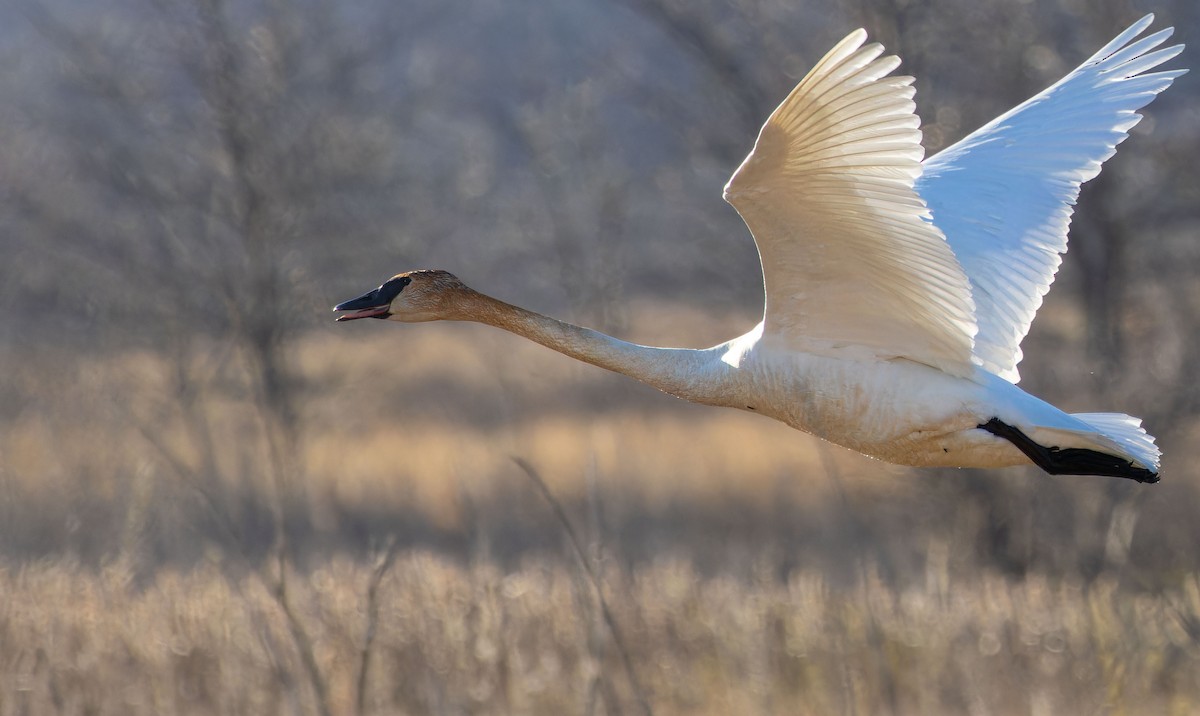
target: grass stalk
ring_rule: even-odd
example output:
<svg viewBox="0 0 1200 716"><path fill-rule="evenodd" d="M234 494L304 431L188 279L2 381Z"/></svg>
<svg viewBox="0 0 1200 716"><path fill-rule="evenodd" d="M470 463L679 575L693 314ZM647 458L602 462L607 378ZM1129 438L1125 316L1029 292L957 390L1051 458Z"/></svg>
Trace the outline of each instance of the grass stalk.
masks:
<svg viewBox="0 0 1200 716"><path fill-rule="evenodd" d="M383 579L394 563L398 550L396 538L392 536L387 539L386 547L377 554L368 583L367 594L367 618L360 658L360 666L357 678L355 696L355 713L361 716L366 713L366 689L372 654L372 649L377 633L379 609L379 589Z"/></svg>
<svg viewBox="0 0 1200 716"><path fill-rule="evenodd" d="M590 562L574 527L561 504L554 496L550 489L533 466L522 458L513 456L512 460L523 471L550 506L558 522L567 536L578 563L586 575L594 590L606 625L609 630L621 659L631 689L643 713L647 716L653 716L653 711L637 676L624 638L605 597L600 579Z"/></svg>

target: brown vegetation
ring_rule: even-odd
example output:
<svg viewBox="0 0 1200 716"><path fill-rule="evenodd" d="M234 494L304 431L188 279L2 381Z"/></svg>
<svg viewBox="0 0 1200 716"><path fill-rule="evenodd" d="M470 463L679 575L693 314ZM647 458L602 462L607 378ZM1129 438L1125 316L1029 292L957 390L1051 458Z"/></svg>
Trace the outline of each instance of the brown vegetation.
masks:
<svg viewBox="0 0 1200 716"><path fill-rule="evenodd" d="M818 572L797 570L782 580L768 571L749 579L700 575L688 561L662 559L627 570L607 570L607 590L641 683L657 714L1004 713L1194 713L1200 706L1195 629L1200 623L1200 583L1191 575L1177 590L1133 596L1106 578L1090 583L974 574L962 579L931 563L921 587L889 588L868 565L853 585L835 588ZM181 572L167 567L141 586L123 563L96 571L62 560L0 571L0 643L4 643L0 713L181 714L254 714L304 711L309 701L295 652L279 640L286 627L259 583L209 562ZM596 622L595 605L575 571L559 563L531 560L511 570L486 562L466 564L418 549L401 556L380 584L381 605L363 699L365 713L559 714L634 711L617 655ZM328 681L331 712L354 714L366 630L368 563L336 556L294 583L299 608L313 635L316 660Z"/></svg>
<svg viewBox="0 0 1200 716"><path fill-rule="evenodd" d="M303 625L329 713L634 713L636 701L586 578L568 553L561 526L508 456L536 464L583 534L645 696L655 713L1186 713L1199 707L1200 585L1190 552L1141 556L1194 538L1195 525L1136 486L1107 509L1100 480L1053 481L1029 469L980 478L957 470L927 474L879 465L747 414L694 408L482 328L372 325L354 336L331 332L305 345L298 362L306 384L327 395L306 418L314 432L305 454L308 501L286 500L295 555L288 606ZM120 385L121 406L89 401L99 412L51 425L32 414L4 435L7 559L2 573L4 668L0 713L258 713L309 709L317 698L273 587L269 545L270 493L262 482L209 484L205 501L116 418L162 392L166 370L135 353L38 389L39 399L52 402L104 385ZM971 493L995 482L1002 492L1029 489L1052 507L1016 526L994 524L1013 515ZM233 441L244 422L237 406L212 400L218 443ZM626 392L601 411L582 411L569 403L592 390ZM448 363L443 356L475 352L500 357L516 384L500 384L482 356ZM157 439L186 445L186 438L164 420ZM224 511L237 535L217 529L213 509ZM380 569L388 538L394 541L396 564ZM358 683L369 629L370 671ZM70 477L86 464L89 480ZM221 454L236 461L239 445Z"/></svg>

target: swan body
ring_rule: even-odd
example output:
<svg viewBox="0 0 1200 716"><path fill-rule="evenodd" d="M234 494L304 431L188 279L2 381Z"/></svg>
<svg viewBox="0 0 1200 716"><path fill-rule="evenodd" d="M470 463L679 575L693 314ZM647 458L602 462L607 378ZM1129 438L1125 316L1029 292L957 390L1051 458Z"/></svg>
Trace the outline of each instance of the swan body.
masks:
<svg viewBox="0 0 1200 716"><path fill-rule="evenodd" d="M1170 28L1136 40L1154 19L1146 15L1055 85L924 162L910 78L890 75L899 63L858 29L832 49L768 118L753 149L725 187L725 198L738 210L755 238L762 263L766 297L763 321L745 335L708 349L662 348L637 345L516 307L475 291L444 270L420 270L399 274L361 297L336 305L340 321L374 317L401 321L470 320L504 329L583 361L622 373L689 401L756 412L808 433L887 462L917 466L1002 467L1033 463L1053 474L1098 474L1157 482L1160 452L1135 417L1112 413L1068 414L1018 388L1019 347L1062 259L1071 211L1081 184L1093 177L1140 117L1136 112L1185 70L1147 72L1182 51L1182 45L1155 50L1171 33Z"/></svg>

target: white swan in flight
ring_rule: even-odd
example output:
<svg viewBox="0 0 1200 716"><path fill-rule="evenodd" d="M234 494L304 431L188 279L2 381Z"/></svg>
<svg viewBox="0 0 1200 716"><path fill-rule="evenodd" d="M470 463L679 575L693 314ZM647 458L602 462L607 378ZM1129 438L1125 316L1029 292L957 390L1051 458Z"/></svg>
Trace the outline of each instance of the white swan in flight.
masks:
<svg viewBox="0 0 1200 716"><path fill-rule="evenodd" d="M571 357L619 372L686 400L753 411L840 445L891 463L918 466L999 467L1033 463L1052 474L1093 474L1157 482L1161 454L1136 417L1110 413L1068 414L1017 388L1020 345L1066 251L1069 219L1081 184L1093 178L1141 116L1136 112L1186 70L1147 72L1181 52L1182 45L1155 50L1172 32L1171 28L1136 39L1154 20L1148 14L1056 84L924 162L911 78L889 75L900 63L857 29L830 51L766 120L753 149L725 187L724 196L743 217L758 245L765 285L765 318L747 334L708 349L659 348L633 344L519 308L474 291L443 270L401 272L364 296L336 305L340 321L373 318L408 321L473 320L513 332Z"/></svg>

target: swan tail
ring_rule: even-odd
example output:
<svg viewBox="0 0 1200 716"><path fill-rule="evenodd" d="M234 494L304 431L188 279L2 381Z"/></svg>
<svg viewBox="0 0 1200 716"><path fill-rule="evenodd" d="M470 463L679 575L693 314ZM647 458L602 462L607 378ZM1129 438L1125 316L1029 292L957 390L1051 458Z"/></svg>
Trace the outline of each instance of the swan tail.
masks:
<svg viewBox="0 0 1200 716"><path fill-rule="evenodd" d="M1094 475L1126 478L1145 483L1159 482L1160 453L1152 437L1141 426L1141 420L1128 415L1111 413L1071 414L1070 426L1061 424L1055 427L1035 426L1028 435L1016 427L993 418L979 427L1011 442L1033 462L1050 474Z"/></svg>
<svg viewBox="0 0 1200 716"><path fill-rule="evenodd" d="M1152 471L1157 477L1161 455L1154 438L1142 427L1140 419L1129 415L1116 413L1080 413L1071 415L1094 428L1103 437L1120 449L1121 454L1142 467Z"/></svg>

